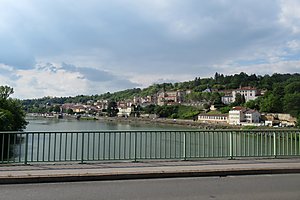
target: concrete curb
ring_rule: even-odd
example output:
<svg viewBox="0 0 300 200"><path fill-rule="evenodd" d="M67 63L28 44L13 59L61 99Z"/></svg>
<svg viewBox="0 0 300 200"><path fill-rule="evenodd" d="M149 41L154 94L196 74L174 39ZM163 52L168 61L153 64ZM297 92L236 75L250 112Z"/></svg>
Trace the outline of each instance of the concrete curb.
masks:
<svg viewBox="0 0 300 200"><path fill-rule="evenodd" d="M180 171L158 172L148 172L126 173L98 174L89 174L67 175L69 174L63 175L35 176L6 177L0 177L0 184L15 184L44 183L67 182L90 181L101 181L122 180L145 179L171 178L188 177L210 177L215 176L224 177L229 176L252 175L277 174L283 174L300 173L300 168L278 168L274 169L241 169L219 170L212 170L190 171Z"/></svg>

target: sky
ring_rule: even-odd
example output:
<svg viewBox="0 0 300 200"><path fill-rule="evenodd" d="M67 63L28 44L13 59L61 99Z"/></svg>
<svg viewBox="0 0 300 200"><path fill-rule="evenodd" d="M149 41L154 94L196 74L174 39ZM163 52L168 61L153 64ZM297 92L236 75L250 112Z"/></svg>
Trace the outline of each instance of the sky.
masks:
<svg viewBox="0 0 300 200"><path fill-rule="evenodd" d="M300 1L296 0L211 0L207 1L195 0L54 0L22 0L18 1L6 0L0 0L0 85L7 85L14 88L15 93L12 97L21 99L34 98L40 98L46 96L70 96L100 94L138 87L143 88L155 83L188 81L198 77L213 77L216 72L228 75L244 72L249 74L300 73Z"/></svg>

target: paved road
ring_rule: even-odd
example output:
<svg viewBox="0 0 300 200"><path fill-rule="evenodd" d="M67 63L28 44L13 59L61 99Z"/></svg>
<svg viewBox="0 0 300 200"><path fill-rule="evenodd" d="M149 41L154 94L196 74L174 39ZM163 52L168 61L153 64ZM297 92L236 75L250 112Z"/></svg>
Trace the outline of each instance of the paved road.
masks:
<svg viewBox="0 0 300 200"><path fill-rule="evenodd" d="M89 200L99 200L103 199L108 200L135 200L139 199L148 200L157 200L162 199L166 200L203 199L226 199L230 200L239 199L248 200L259 199L286 200L291 199L300 200L300 174L289 174L287 175L272 175L250 176L216 177L186 178L160 179L138 180L116 181L87 182L65 183L39 184L9 185L1 185L0 190L0 199L13 200L61 200L59 199L70 200L84 199Z"/></svg>

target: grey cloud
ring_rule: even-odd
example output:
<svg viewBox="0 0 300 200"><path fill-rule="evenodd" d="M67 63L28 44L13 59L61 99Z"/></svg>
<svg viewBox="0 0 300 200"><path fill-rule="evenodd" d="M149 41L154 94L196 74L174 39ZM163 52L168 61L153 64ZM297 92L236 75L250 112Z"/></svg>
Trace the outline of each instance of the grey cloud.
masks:
<svg viewBox="0 0 300 200"><path fill-rule="evenodd" d="M186 1L176 0L166 0L167 6L160 7L150 0L133 1L129 0L107 0L65 1L55 0L49 1L30 0L23 2L13 2L1 4L0 13L0 63L4 63L20 69L29 69L35 66L36 61L45 60L60 63L75 63L75 65L66 64L62 66L64 70L81 74L80 78L96 83L107 82L107 87L116 88L137 86L135 84L121 77L122 74L158 74L157 79L169 80L168 74L180 76L186 74L201 76L211 76L217 71L226 71L226 68L216 67L232 61L233 65L227 69L233 71L234 67L238 70L243 69L233 66L247 59L249 63L261 60L267 62L270 50L278 49L289 60L299 60L299 52L295 52L290 56L290 52L284 49L288 41L296 40L297 36L279 22L283 1L275 0L238 0L234 1L214 0L207 1L191 0ZM106 52L109 56L103 56L100 52ZM258 52L265 52L257 56ZM48 70L56 70L48 67ZM89 64L84 63L88 60Z"/></svg>
<svg viewBox="0 0 300 200"><path fill-rule="evenodd" d="M280 31L276 24L279 7L274 1L238 1L234 3L219 1L199 1L193 0L183 3L178 1L167 11L169 18L165 23L155 19L155 14L151 16L141 16L133 6L119 1L114 2L104 0L100 1L88 1L84 4L80 1L73 2L69 7L70 1L52 1L47 3L36 1L32 1L38 12L30 15L25 12L24 25L20 27L14 27L19 38L34 56L54 55L75 52L81 54L94 48L101 48L106 49L114 54L114 59L130 63L133 70L143 71L139 66L144 63L155 61L173 61L177 63L200 63L206 65L218 61L222 61L229 56L236 56L245 48L267 39L272 40L275 34ZM169 32L167 26L176 20L180 20L199 28L199 33L187 40L179 36L174 38ZM207 23L203 23L207 19L209 19ZM161 69L160 65L156 69Z"/></svg>
<svg viewBox="0 0 300 200"><path fill-rule="evenodd" d="M62 64L62 69L72 72L78 72L83 75L84 78L90 81L95 82L100 84L101 83L106 82L105 84L109 85L111 88L115 88L115 90L125 89L127 88L136 87L140 85L133 83L130 81L122 77L117 76L109 73L105 71L93 68L83 67L77 67L74 65L63 63Z"/></svg>
<svg viewBox="0 0 300 200"><path fill-rule="evenodd" d="M110 73L98 69L85 67L76 67L76 66L64 63L62 65L62 69L64 69L71 72L78 72L84 76L87 79L91 81L100 82L109 81L115 79L116 77L115 78L112 74L108 74Z"/></svg>

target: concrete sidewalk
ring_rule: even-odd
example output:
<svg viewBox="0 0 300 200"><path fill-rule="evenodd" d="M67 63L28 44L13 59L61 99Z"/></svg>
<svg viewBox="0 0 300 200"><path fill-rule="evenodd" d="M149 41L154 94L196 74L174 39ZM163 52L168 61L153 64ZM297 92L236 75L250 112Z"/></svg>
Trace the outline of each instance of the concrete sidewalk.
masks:
<svg viewBox="0 0 300 200"><path fill-rule="evenodd" d="M161 160L157 161L125 162L102 162L83 164L74 163L44 164L16 165L0 165L0 184L34 183L51 182L85 181L108 180L136 179L149 178L183 177L216 176L244 175L261 174L300 173L300 158L296 158L294 159L256 159L224 160L226 159L212 160L182 161L165 161Z"/></svg>

